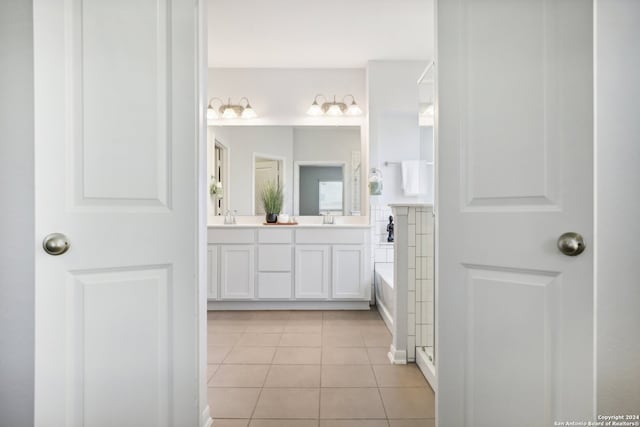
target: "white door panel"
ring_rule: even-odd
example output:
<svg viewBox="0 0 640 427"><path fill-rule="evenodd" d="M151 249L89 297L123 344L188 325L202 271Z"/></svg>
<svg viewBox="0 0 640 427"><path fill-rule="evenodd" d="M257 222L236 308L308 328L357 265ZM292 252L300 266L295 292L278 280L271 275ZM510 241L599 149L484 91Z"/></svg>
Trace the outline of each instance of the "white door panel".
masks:
<svg viewBox="0 0 640 427"><path fill-rule="evenodd" d="M254 292L255 286L255 246L251 245L230 245L221 247L221 277L220 281L221 287L221 299L252 299L256 296Z"/></svg>
<svg viewBox="0 0 640 427"><path fill-rule="evenodd" d="M149 426L194 425L198 423L197 335L196 178L195 170L198 133L196 39L197 17L193 2L157 0L114 2L91 0L38 0L34 2L36 202L36 333L35 426ZM72 244L68 253L54 258L41 249L41 239L52 231L66 234Z"/></svg>
<svg viewBox="0 0 640 427"><path fill-rule="evenodd" d="M332 298L338 299L342 298L346 299L361 298L365 297L364 293L365 287L364 261L365 257L365 247L358 245L337 245L332 247Z"/></svg>
<svg viewBox="0 0 640 427"><path fill-rule="evenodd" d="M330 263L329 255L331 247L327 245L296 245L295 250L295 299L327 299L329 296L329 279Z"/></svg>
<svg viewBox="0 0 640 427"><path fill-rule="evenodd" d="M208 267L207 276L207 298L214 300L218 298L219 270L219 255L218 257L219 248L218 246L208 245L207 256Z"/></svg>
<svg viewBox="0 0 640 427"><path fill-rule="evenodd" d="M443 0L438 3L437 149L438 185L437 205L438 275L437 306L438 426L532 426L553 425L554 420L585 420L592 416L593 232L593 143L592 2L580 0L454 1ZM581 232L587 243L587 250L578 257L567 257L556 249L556 239L566 231Z"/></svg>

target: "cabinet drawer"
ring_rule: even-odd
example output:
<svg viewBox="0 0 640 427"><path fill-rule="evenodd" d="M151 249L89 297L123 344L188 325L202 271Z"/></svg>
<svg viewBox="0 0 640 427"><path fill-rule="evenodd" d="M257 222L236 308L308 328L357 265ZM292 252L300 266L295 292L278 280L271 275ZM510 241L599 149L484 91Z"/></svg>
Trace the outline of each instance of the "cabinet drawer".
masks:
<svg viewBox="0 0 640 427"><path fill-rule="evenodd" d="M291 273L264 272L258 274L258 298L265 299L290 299L292 295L292 278Z"/></svg>
<svg viewBox="0 0 640 427"><path fill-rule="evenodd" d="M249 229L231 228L234 226L229 226L230 228L226 229L217 227L208 229L208 243L213 244L251 244L255 243L255 229Z"/></svg>
<svg viewBox="0 0 640 427"><path fill-rule="evenodd" d="M296 230L296 243L307 244L365 244L368 229L357 229L331 228L331 226L324 226L316 229L302 229Z"/></svg>
<svg viewBox="0 0 640 427"><path fill-rule="evenodd" d="M259 245L258 264L259 271L279 271L284 272L291 271L292 263L292 246L288 245Z"/></svg>
<svg viewBox="0 0 640 427"><path fill-rule="evenodd" d="M274 228L270 229L258 229L258 243L275 243L288 244L293 243L293 230L289 229L283 229ZM276 225L271 227L277 227Z"/></svg>

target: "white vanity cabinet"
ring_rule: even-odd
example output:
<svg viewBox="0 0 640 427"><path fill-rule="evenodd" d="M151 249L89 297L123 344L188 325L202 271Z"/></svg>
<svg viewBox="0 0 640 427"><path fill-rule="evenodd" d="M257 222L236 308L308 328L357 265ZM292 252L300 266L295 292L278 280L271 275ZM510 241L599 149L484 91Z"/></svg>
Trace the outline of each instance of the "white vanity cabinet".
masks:
<svg viewBox="0 0 640 427"><path fill-rule="evenodd" d="M370 270L369 228L365 226L213 226L209 228L208 267L208 296L210 309L326 308L367 308L370 300L371 275Z"/></svg>

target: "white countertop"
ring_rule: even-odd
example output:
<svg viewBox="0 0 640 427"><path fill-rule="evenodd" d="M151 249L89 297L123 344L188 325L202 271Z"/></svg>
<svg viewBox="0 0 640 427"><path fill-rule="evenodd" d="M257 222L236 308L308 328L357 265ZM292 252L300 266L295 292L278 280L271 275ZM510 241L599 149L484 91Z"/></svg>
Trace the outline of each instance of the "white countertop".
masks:
<svg viewBox="0 0 640 427"><path fill-rule="evenodd" d="M285 229L298 228L311 228L315 229L322 228L370 228L370 224L304 224L306 223L298 224L282 224L276 225L254 224L244 224L209 224L207 228L230 228L228 229L236 228L240 229L253 228Z"/></svg>
<svg viewBox="0 0 640 427"><path fill-rule="evenodd" d="M209 217L208 228L268 228L272 229L289 228L370 228L369 217L365 216L334 216L335 224L322 224L323 216L296 216L296 220L299 224L289 224L267 225L263 224L265 220L264 216L250 216L240 215L236 217L237 224L224 224L224 216Z"/></svg>

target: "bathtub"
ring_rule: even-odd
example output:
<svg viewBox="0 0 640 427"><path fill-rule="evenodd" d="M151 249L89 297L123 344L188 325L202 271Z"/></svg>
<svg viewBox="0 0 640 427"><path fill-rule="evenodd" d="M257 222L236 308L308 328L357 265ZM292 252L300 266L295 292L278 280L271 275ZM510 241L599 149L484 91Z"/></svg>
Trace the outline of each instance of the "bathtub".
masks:
<svg viewBox="0 0 640 427"><path fill-rule="evenodd" d="M394 268L393 263L375 263L374 270L374 279L376 302L380 314L390 332L393 333L393 321L395 314L394 281Z"/></svg>

